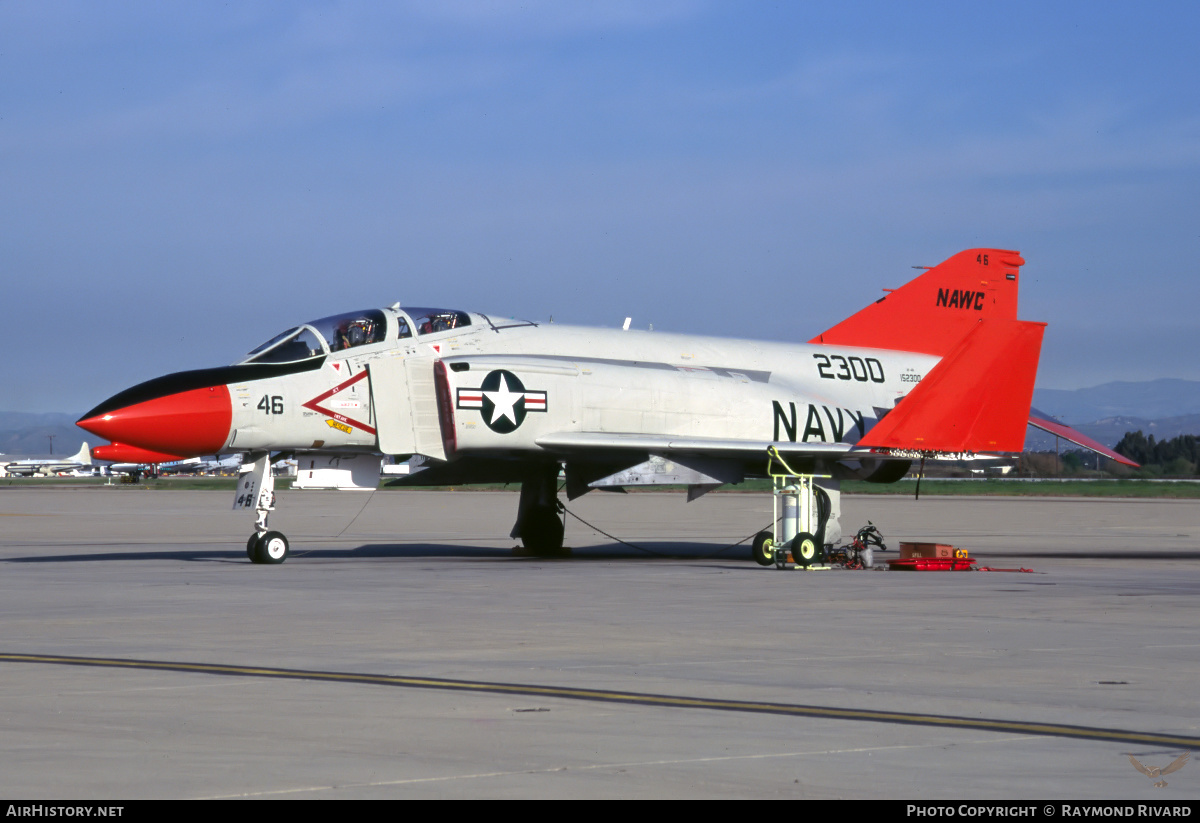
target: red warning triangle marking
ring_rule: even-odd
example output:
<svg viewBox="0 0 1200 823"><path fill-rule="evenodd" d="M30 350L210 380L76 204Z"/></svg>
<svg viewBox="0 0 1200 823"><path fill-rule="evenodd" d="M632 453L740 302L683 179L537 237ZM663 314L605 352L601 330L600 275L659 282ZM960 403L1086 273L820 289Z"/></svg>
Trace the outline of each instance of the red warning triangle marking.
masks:
<svg viewBox="0 0 1200 823"><path fill-rule="evenodd" d="M305 407L326 415L351 426L358 428L371 435L376 435L376 429L366 424L348 417L345 415L326 408L320 405L325 400L346 388L362 380L368 376L368 371L364 369L356 375L301 405Z"/></svg>

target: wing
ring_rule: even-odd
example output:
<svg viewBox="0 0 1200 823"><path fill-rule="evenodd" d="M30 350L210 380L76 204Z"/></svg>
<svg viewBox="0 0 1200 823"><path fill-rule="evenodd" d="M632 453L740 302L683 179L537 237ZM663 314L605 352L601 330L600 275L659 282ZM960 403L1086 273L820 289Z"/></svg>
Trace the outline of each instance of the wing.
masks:
<svg viewBox="0 0 1200 823"><path fill-rule="evenodd" d="M1160 771L1163 776L1174 772L1180 769L1187 762L1190 757L1190 752L1185 752L1168 766Z"/></svg>
<svg viewBox="0 0 1200 823"><path fill-rule="evenodd" d="M1127 755L1127 756L1134 768L1143 774L1149 776L1153 776L1150 770L1148 769L1142 764L1132 755Z"/></svg>
<svg viewBox="0 0 1200 823"><path fill-rule="evenodd" d="M582 452L612 450L696 453L718 456L760 458L765 464L769 448L774 447L783 454L815 458L826 457L838 458L846 456L856 449L850 444L813 442L801 443L786 441L752 440L675 436L631 433L587 432L557 432L536 437L537 444L547 449L563 452Z"/></svg>

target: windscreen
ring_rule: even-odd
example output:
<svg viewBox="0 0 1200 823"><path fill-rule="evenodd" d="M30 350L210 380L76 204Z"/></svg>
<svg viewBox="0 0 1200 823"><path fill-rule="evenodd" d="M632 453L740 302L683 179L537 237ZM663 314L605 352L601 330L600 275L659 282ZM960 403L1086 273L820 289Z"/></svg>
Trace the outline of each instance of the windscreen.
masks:
<svg viewBox="0 0 1200 823"><path fill-rule="evenodd" d="M320 338L309 326L301 326L289 330L275 337L253 350L243 363L280 363L293 362L323 355L326 351Z"/></svg>

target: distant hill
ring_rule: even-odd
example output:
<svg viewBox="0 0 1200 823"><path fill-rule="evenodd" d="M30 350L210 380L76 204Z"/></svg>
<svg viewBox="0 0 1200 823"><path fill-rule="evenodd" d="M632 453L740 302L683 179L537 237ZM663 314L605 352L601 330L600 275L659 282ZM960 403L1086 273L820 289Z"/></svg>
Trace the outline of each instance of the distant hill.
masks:
<svg viewBox="0 0 1200 823"><path fill-rule="evenodd" d="M1110 447L1115 446L1127 432L1140 430L1148 436L1153 435L1156 441L1167 440L1186 434L1200 434L1200 413L1182 416L1153 419L1134 417L1112 417L1088 423L1073 423L1073 427L1092 438ZM1025 447L1025 451L1047 451L1055 449L1055 437L1029 426ZM1077 448L1064 441L1059 444L1062 450Z"/></svg>
<svg viewBox="0 0 1200 823"><path fill-rule="evenodd" d="M53 455L64 456L75 455L88 435L74 424L79 415L59 413L44 413L40 414L0 411L0 454L23 456L51 454L51 441L49 436L53 436ZM92 438L92 445L97 445L97 438Z"/></svg>
<svg viewBox="0 0 1200 823"><path fill-rule="evenodd" d="M1127 432L1140 430L1148 436L1153 434L1156 440L1170 439L1183 434L1200 434L1200 381L1176 379L1160 379L1141 382L1119 381L1077 390L1035 389L1033 406L1110 447L1115 446ZM1026 439L1026 451L1042 451L1055 449L1055 437L1030 427ZM1062 449L1075 448L1067 443L1059 443Z"/></svg>
<svg viewBox="0 0 1200 823"><path fill-rule="evenodd" d="M1200 414L1200 381L1176 379L1160 379L1146 382L1113 382L1093 387L1075 390L1035 389L1033 406L1069 424L1097 421L1121 417L1154 420Z"/></svg>

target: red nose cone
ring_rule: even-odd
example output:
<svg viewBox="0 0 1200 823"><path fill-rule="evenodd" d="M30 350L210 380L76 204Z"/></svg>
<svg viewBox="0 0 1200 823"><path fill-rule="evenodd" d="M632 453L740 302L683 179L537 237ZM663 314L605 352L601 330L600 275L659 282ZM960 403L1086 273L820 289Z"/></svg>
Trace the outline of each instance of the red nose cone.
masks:
<svg viewBox="0 0 1200 823"><path fill-rule="evenodd" d="M110 410L79 421L78 425L91 433L109 440L164 454L185 457L217 453L225 444L230 432L232 409L229 392L225 384L170 394Z"/></svg>

